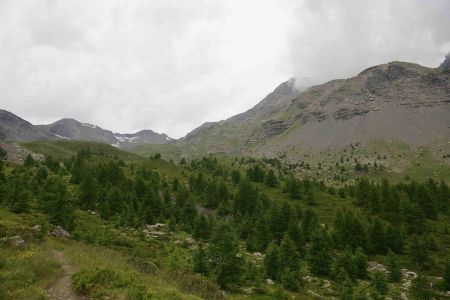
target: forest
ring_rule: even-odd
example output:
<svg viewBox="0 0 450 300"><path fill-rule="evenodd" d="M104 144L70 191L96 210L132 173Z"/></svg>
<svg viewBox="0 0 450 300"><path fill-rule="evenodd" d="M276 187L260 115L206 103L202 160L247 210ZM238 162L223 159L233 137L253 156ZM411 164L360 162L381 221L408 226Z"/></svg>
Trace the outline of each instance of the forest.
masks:
<svg viewBox="0 0 450 300"><path fill-rule="evenodd" d="M22 166L0 161L0 208L21 216L39 215L41 230L37 243L43 243L52 227L59 226L71 233L71 239L89 245L96 245L116 251L142 264L145 260L152 271L170 274L172 280L194 278L199 291L188 291L204 299L220 299L227 296L237 299L242 296L254 299L317 299L326 298L349 299L401 299L405 294L412 299L431 299L443 297L450 288L450 188L444 181L429 180L425 182L406 180L399 182L361 178L343 183L327 184L319 178L303 176L277 160L210 156L177 162L161 160L160 154L138 161L122 161L119 157L93 151L88 146L69 159L58 160L47 154L44 161L36 161L30 154ZM73 274L72 280L77 291L94 299L104 299L108 289L128 289L132 274L118 274L106 269L84 268ZM0 298L5 299L14 287L13 279L6 275L10 257L7 251L0 250ZM164 235L188 235L189 247L176 246L165 249ZM131 299L152 299L152 292L138 287L124 297ZM131 230L136 238L136 243L120 240L118 232ZM116 233L95 227L86 215L96 217ZM6 223L0 220L0 238L7 238L9 231ZM157 226L165 228L163 233L153 232ZM152 249L157 244L160 250Z"/></svg>

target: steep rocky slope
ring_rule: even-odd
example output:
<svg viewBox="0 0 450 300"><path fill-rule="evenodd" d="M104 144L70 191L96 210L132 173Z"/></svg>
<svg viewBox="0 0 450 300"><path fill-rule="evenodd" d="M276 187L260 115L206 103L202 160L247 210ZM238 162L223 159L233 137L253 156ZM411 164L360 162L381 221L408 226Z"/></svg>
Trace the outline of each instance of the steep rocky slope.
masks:
<svg viewBox="0 0 450 300"><path fill-rule="evenodd" d="M308 152L331 148L337 149L351 143L367 142L379 139L397 141L414 146L425 145L431 143L439 143L445 147L449 147L448 141L450 137L450 73L443 68L428 68L416 64L400 62L392 62L387 64L379 65L365 70L353 78L336 80L312 87L303 92L297 92L292 80L282 84L253 108L246 112L221 122L204 124L176 143L181 153L189 154L201 151L206 152L217 152L233 154L258 154L270 156L279 156L291 152Z"/></svg>

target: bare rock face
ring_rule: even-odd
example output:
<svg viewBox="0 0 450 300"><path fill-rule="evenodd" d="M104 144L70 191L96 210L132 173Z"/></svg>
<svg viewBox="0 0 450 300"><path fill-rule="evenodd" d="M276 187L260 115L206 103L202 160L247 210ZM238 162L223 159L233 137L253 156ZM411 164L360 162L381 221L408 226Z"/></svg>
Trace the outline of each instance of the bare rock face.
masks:
<svg viewBox="0 0 450 300"><path fill-rule="evenodd" d="M264 133L264 137L269 137L279 135L289 128L289 127L285 122L281 121L269 120L270 121L266 121L263 125Z"/></svg>
<svg viewBox="0 0 450 300"><path fill-rule="evenodd" d="M62 238L70 238L70 233L61 227L60 226L57 226L51 231L51 235L55 237Z"/></svg>

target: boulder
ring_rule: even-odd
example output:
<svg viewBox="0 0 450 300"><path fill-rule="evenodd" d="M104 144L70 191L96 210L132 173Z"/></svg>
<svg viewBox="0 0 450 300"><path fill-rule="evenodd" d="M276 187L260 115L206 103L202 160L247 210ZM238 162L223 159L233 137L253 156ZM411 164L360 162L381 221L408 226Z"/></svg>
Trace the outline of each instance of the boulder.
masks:
<svg viewBox="0 0 450 300"><path fill-rule="evenodd" d="M60 226L56 226L51 232L51 235L55 236L53 237L64 238L70 238L70 233L64 229Z"/></svg>
<svg viewBox="0 0 450 300"><path fill-rule="evenodd" d="M33 227L32 225L32 229L36 231L36 232L40 232L42 230L42 226L40 225L34 225Z"/></svg>
<svg viewBox="0 0 450 300"><path fill-rule="evenodd" d="M22 248L26 247L27 243L19 236L17 235L15 236L7 237L0 239L0 244L5 244L9 246L18 248Z"/></svg>
<svg viewBox="0 0 450 300"><path fill-rule="evenodd" d="M274 281L272 279L268 278L266 280L267 285L274 285Z"/></svg>

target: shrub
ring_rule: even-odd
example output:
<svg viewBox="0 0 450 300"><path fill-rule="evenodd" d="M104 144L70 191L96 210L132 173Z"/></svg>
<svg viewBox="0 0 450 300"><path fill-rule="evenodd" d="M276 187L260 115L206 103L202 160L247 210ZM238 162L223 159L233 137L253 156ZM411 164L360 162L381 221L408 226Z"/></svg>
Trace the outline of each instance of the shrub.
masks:
<svg viewBox="0 0 450 300"><path fill-rule="evenodd" d="M151 295L139 282L138 276L133 273L116 271L102 268L96 268L92 269L85 269L75 273L72 277L73 286L76 291L82 294L91 296L93 298L100 298L104 297L108 298L108 295L112 295L118 293L127 295L126 299L150 299Z"/></svg>

